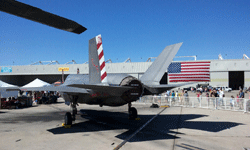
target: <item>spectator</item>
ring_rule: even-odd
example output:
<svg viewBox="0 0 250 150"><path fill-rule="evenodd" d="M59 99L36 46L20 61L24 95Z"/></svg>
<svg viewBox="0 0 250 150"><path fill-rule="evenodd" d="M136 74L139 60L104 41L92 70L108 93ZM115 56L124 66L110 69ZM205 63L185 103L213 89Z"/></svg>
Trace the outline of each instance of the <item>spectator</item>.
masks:
<svg viewBox="0 0 250 150"><path fill-rule="evenodd" d="M198 102L200 103L200 91L197 91L196 95L197 95Z"/></svg>
<svg viewBox="0 0 250 150"><path fill-rule="evenodd" d="M189 102L188 93L185 89L184 94L185 95L183 95L185 100L185 104L189 106Z"/></svg>
<svg viewBox="0 0 250 150"><path fill-rule="evenodd" d="M230 101L231 110L234 106L234 96L232 94Z"/></svg>
<svg viewBox="0 0 250 150"><path fill-rule="evenodd" d="M217 108L217 104L218 106L217 101L218 94L216 90L217 89L213 89L212 93L211 91L211 96L209 97L213 97L212 101L213 99L213 104L216 110Z"/></svg>
<svg viewBox="0 0 250 150"><path fill-rule="evenodd" d="M239 99L240 98L244 98L244 93L241 89L239 93L240 93Z"/></svg>
<svg viewBox="0 0 250 150"><path fill-rule="evenodd" d="M180 102L182 106L183 104L184 94L184 90L182 90L181 93L180 101L182 102Z"/></svg>
<svg viewBox="0 0 250 150"><path fill-rule="evenodd" d="M166 96L170 96L170 91L168 90L167 89Z"/></svg>
<svg viewBox="0 0 250 150"><path fill-rule="evenodd" d="M179 97L178 98L179 94L178 96L178 91L176 91L175 96L175 101L178 101Z"/></svg>
<svg viewBox="0 0 250 150"><path fill-rule="evenodd" d="M206 94L208 105L209 107L210 104L209 95L208 91Z"/></svg>
<svg viewBox="0 0 250 150"><path fill-rule="evenodd" d="M238 103L236 103L238 108L239 104L239 95L238 94L236 95L237 101L236 102Z"/></svg>
<svg viewBox="0 0 250 150"><path fill-rule="evenodd" d="M171 98L174 103L175 99L174 101L175 93L173 90L172 93Z"/></svg>
<svg viewBox="0 0 250 150"><path fill-rule="evenodd" d="M201 85L200 90L201 95L203 93L203 89Z"/></svg>
<svg viewBox="0 0 250 150"><path fill-rule="evenodd" d="M243 104L244 92L241 90L240 89L240 94L239 99L240 97L239 102L239 109L243 109Z"/></svg>
<svg viewBox="0 0 250 150"><path fill-rule="evenodd" d="M219 106L220 104L223 105L223 101L224 91L223 93L222 88L220 88L219 93Z"/></svg>

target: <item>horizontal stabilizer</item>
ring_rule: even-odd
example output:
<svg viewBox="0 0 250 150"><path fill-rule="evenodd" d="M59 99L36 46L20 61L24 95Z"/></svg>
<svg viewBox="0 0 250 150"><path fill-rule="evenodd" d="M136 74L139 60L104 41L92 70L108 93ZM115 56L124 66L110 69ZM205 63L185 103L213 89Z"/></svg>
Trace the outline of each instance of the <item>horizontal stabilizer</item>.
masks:
<svg viewBox="0 0 250 150"><path fill-rule="evenodd" d="M174 84L170 84L154 85L144 85L144 89L145 88L147 92L144 93L144 95L146 95L159 94L171 89L182 86L193 84L194 83L189 82L191 83L186 83Z"/></svg>

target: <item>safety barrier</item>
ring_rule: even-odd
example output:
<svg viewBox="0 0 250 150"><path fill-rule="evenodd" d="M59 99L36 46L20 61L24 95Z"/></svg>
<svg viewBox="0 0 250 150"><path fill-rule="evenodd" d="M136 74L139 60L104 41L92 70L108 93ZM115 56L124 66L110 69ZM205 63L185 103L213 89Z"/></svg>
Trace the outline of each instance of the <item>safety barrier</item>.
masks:
<svg viewBox="0 0 250 150"><path fill-rule="evenodd" d="M222 97L224 98L214 97L176 97L168 96L146 96L142 97L137 101L134 103L138 103L153 104L151 103L157 104L161 106L167 105L172 106L194 107L204 108L215 109L230 110L235 111L250 112L250 101L249 99L237 98L228 98Z"/></svg>

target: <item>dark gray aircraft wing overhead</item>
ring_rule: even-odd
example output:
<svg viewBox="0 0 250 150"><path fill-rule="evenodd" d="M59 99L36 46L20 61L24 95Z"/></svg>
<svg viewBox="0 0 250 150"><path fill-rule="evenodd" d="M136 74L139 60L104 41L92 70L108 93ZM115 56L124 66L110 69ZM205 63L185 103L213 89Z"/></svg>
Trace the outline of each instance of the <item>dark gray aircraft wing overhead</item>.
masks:
<svg viewBox="0 0 250 150"><path fill-rule="evenodd" d="M52 27L67 31L75 33L80 34L86 30L88 30L86 28L79 24L73 21L59 16L42 10L38 8L13 0L0 0L0 11L2 11L8 13L24 18L41 23Z"/></svg>

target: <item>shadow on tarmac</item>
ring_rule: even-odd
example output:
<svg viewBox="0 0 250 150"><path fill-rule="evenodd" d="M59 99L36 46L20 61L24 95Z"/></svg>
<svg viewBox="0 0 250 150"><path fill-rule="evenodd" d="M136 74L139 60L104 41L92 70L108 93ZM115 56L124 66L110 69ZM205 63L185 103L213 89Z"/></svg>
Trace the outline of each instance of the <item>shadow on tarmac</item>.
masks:
<svg viewBox="0 0 250 150"><path fill-rule="evenodd" d="M207 117L207 115L192 114L178 115L166 115L162 114L158 116L151 122L142 130L129 140L129 142L134 142L155 140L166 139L171 139L180 138L175 135L178 134L184 134L182 133L173 131L171 130L182 128L192 129L205 131L210 132L217 132L244 124L233 122L206 121L187 121L189 120L203 117ZM150 119L156 115L137 115L141 120L138 121L134 120L128 120L128 114L125 112L115 112L92 110L87 110L89 109L83 111L88 114L80 116L88 120L87 121L73 124L72 128L57 127L57 128L46 130L54 134L66 134L84 132L82 133L90 132L111 130L128 129L127 131L120 134L116 136L116 137L124 140L130 136Z"/></svg>

